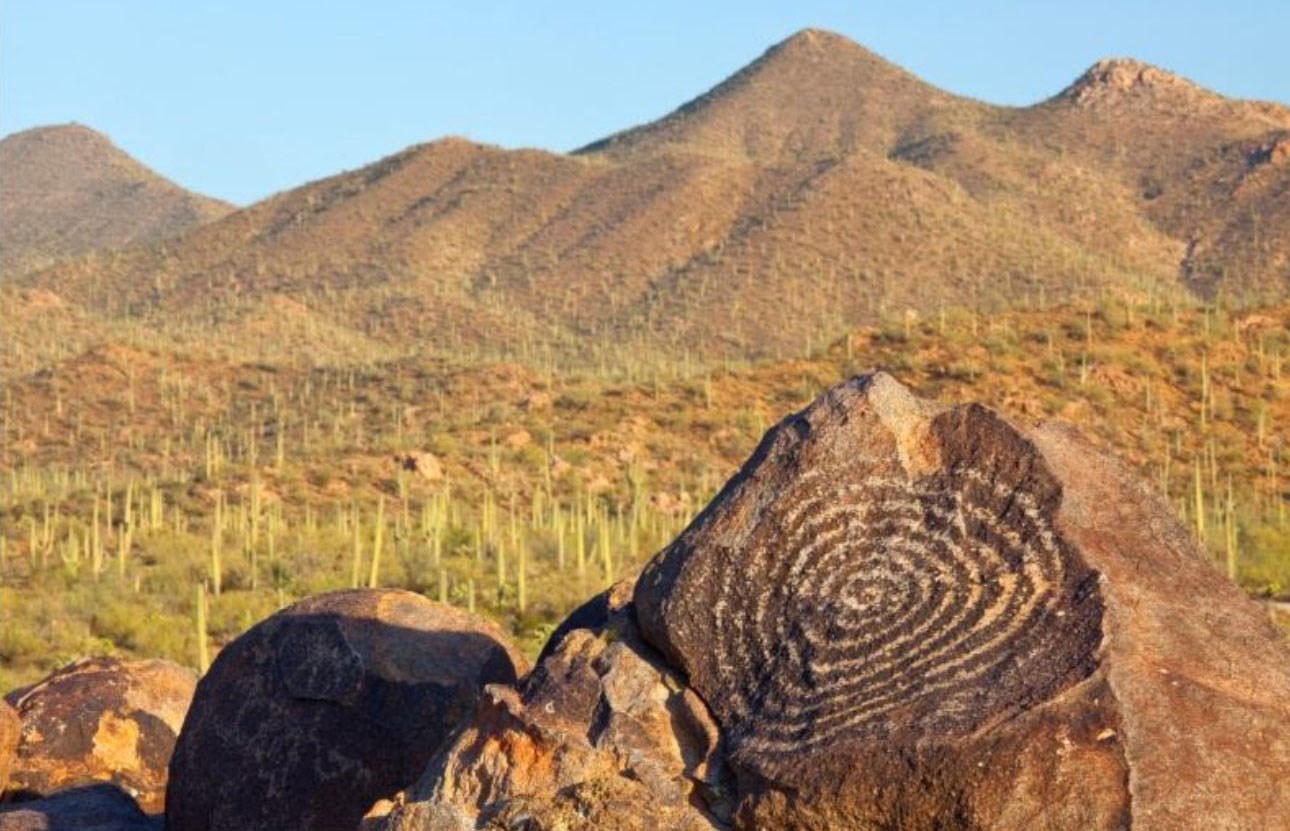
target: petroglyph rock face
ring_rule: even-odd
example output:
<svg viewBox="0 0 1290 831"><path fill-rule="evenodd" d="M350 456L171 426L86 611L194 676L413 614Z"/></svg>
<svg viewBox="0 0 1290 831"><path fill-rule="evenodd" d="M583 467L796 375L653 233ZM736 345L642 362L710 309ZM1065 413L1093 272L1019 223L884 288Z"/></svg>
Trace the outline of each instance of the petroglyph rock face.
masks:
<svg viewBox="0 0 1290 831"><path fill-rule="evenodd" d="M931 416L919 436L899 437L882 427L883 412L854 389L844 389L816 410L820 416L845 407L847 429L818 432L810 414L785 425L761 456L761 468L739 485L649 571L638 592L646 625L718 711L744 764L773 771L778 760L901 732L922 735L966 734L1066 688L1090 673L1100 635L1100 607L1095 575L1051 526L1059 489L1034 452L1000 419L980 407L947 411ZM775 467L773 500L765 502L760 480ZM683 561L673 581L660 580L670 561Z"/></svg>
<svg viewBox="0 0 1290 831"><path fill-rule="evenodd" d="M738 828L1005 829L1045 822L1052 829L1165 828L1142 818L1163 813L1162 803L1145 805L1135 785L1144 754L1158 758L1159 746L1189 741L1139 687L1158 687L1159 669L1143 655L1170 656L1175 666L1198 665L1191 652L1207 648L1160 629L1123 628L1125 598L1162 607L1220 596L1242 620L1240 642L1265 651L1263 661L1245 660L1240 671L1290 691L1290 670L1266 672L1269 659L1286 666L1285 649L1250 605L1189 548L1166 545L1162 534L1105 544L1127 526L1177 528L1165 507L1130 487L1116 464L1069 439L1037 441L981 406L939 408L918 400L882 373L842 384L772 430L749 462L687 531L645 569L634 595L643 636L679 667L719 720L738 781ZM1181 788L1207 806L1209 827L1227 810L1205 798L1216 778L1245 793L1250 759L1290 775L1285 727L1260 749L1244 750L1185 771ZM1127 558L1194 581L1188 600L1139 590L1141 578L1122 566ZM1224 703L1271 730L1270 708L1290 717L1290 704L1260 693L1258 707L1240 696ZM1231 749L1230 737L1213 737L1216 747ZM1207 678L1220 668L1201 660Z"/></svg>
<svg viewBox="0 0 1290 831"><path fill-rule="evenodd" d="M15 691L7 697L21 717L22 729L16 766L8 783L11 791L46 795L63 788L103 781L118 784L151 814L164 809L167 772L177 736L194 693L197 678L191 671L163 660L123 661L112 659L89 659L69 665L31 687Z"/></svg>
<svg viewBox="0 0 1290 831"><path fill-rule="evenodd" d="M496 625L407 591L352 589L307 599L257 625L223 650L200 685L174 755L166 818L170 831L355 829L375 800L389 797L414 782L441 741L475 708L485 683L513 683L524 668L524 659L507 644Z"/></svg>

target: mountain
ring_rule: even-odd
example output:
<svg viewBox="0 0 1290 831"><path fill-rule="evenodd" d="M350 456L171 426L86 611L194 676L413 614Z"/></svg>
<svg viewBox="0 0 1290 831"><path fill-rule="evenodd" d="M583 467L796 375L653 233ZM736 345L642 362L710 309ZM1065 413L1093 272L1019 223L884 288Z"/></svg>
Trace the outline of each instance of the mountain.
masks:
<svg viewBox="0 0 1290 831"><path fill-rule="evenodd" d="M1006 122L1008 129L1133 189L1142 216L1186 247L1179 274L1186 287L1206 297L1218 294L1285 296L1290 287L1290 108L1278 103L1230 100L1166 71L1128 58L1100 61L1058 95L1043 104L1015 112Z"/></svg>
<svg viewBox="0 0 1290 831"><path fill-rule="evenodd" d="M452 137L413 147L368 166L291 190L167 241L98 259L66 262L20 285L172 338L238 342L251 320L271 319L284 298L309 312L310 331L352 331L356 342L441 354L626 365L651 360L746 358L808 352L851 326L898 316L938 315L955 306L984 311L1120 294L1180 303L1192 296L1244 299L1290 292L1290 165L1286 165L1290 111L1282 105L1229 100L1158 68L1120 59L1099 63L1056 96L1029 107L998 107L941 91L842 36L811 29L792 36L720 85L657 121L613 135L571 154L499 149ZM276 348L268 330L256 353Z"/></svg>
<svg viewBox="0 0 1290 831"><path fill-rule="evenodd" d="M4 232L0 244L0 261L6 274L17 274L43 267L59 259L118 249L135 244L154 242L231 213L233 206L185 190L150 170L111 143L107 137L87 127L73 124L29 129L0 139L0 223Z"/></svg>

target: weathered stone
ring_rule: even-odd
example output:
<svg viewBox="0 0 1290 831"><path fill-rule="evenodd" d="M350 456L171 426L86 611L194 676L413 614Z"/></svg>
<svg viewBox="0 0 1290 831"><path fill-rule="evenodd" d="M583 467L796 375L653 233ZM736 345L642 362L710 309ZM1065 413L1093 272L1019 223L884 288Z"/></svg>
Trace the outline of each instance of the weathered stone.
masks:
<svg viewBox="0 0 1290 831"><path fill-rule="evenodd" d="M400 469L415 473L427 481L436 482L443 480L443 471L441 462L434 454L422 451L414 451L395 456L395 461Z"/></svg>
<svg viewBox="0 0 1290 831"><path fill-rule="evenodd" d="M688 679L720 722L737 785L736 827L785 829L1171 829L1246 829L1284 826L1290 804L1290 652L1259 609L1216 572L1164 502L1112 460L1061 427L1022 431L979 405L943 408L920 401L889 376L877 374L842 384L772 430L746 465L696 521L646 568L633 595L641 631Z"/></svg>
<svg viewBox="0 0 1290 831"><path fill-rule="evenodd" d="M115 785L106 782L70 788L40 799L0 806L0 831L162 831L164 823L160 815L148 817L130 795Z"/></svg>
<svg viewBox="0 0 1290 831"><path fill-rule="evenodd" d="M22 718L17 765L11 774L9 791L45 795L64 788L101 781L115 783L136 799L146 812L160 812L164 807L167 771L178 734L195 689L196 677L190 670L163 660L130 661L98 658L75 662L35 685L12 692L7 698Z"/></svg>
<svg viewBox="0 0 1290 831"><path fill-rule="evenodd" d="M629 605L630 587L622 587L585 606L578 619L592 628L563 628L521 690L491 685L474 722L433 760L406 800L375 826L386 831L466 831L470 829L522 829L526 831L575 831L579 829L702 831L725 827L719 818L730 815L716 726L702 703L638 636Z"/></svg>
<svg viewBox="0 0 1290 831"><path fill-rule="evenodd" d="M345 590L307 599L263 621L224 649L201 682L173 758L167 812L170 831L220 831L356 829L369 806L414 782L437 747L476 706L484 683L514 683L525 663L496 626L467 613L408 592L393 590Z"/></svg>
<svg viewBox="0 0 1290 831"><path fill-rule="evenodd" d="M0 699L0 795L7 790L11 775L16 765L18 747L21 729L21 721L17 712L5 699Z"/></svg>

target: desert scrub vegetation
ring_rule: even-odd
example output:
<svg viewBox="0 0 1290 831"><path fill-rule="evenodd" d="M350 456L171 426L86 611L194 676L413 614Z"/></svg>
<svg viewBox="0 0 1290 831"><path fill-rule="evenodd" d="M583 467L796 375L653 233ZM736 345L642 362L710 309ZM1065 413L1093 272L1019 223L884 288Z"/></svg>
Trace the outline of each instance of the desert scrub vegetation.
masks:
<svg viewBox="0 0 1290 831"><path fill-rule="evenodd" d="M1290 446L1290 307L1180 306L1160 300L1104 297L1094 304L988 315L952 308L927 316L901 314L801 357L760 363L638 362L629 371L592 362L580 368L408 357L309 367L294 362L236 361L127 340L100 343L33 373L6 368L0 573L6 624L0 637L3 687L13 687L81 654L160 655L200 667L252 622L307 594L352 585L398 586L495 617L533 651L566 612L611 582L631 575L700 509L773 423L845 375L876 368L892 370L924 396L986 402L1018 420L1062 417L1114 450L1165 496L1211 551L1214 564L1258 597L1290 597Z"/></svg>

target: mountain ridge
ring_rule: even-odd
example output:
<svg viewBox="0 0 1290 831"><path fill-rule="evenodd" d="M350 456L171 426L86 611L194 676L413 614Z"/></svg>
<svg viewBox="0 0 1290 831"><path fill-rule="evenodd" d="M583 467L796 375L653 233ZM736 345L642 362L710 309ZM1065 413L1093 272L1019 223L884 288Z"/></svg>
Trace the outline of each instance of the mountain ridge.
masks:
<svg viewBox="0 0 1290 831"><path fill-rule="evenodd" d="M503 149L452 137L416 145L366 166L288 190L157 246L143 246L102 262L69 261L27 280L72 302L158 328L200 324L214 337L272 295L289 296L339 326L394 347L486 351L493 357L543 359L555 350L604 357L610 352L747 358L796 352L852 326L903 313L928 315L953 305L982 310L1113 292L1178 299L1187 293L1283 296L1290 287L1290 234L1276 233L1290 173L1276 149L1280 114L1209 93L1227 109L1195 119L1163 117L1154 109L1112 115L1106 108L1073 106L1062 94L1024 108L998 107L941 91L842 36L808 29L776 45L726 81L654 122L614 134L570 154ZM1089 83L1136 84L1181 85L1145 64L1110 61L1088 70Z"/></svg>

